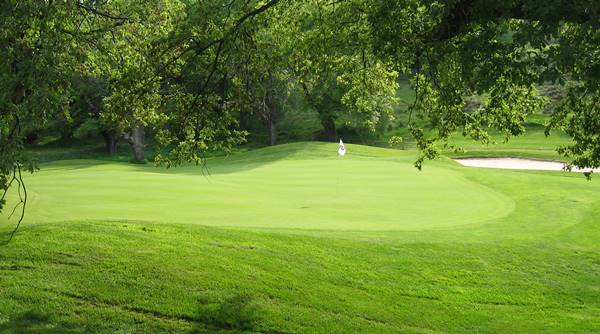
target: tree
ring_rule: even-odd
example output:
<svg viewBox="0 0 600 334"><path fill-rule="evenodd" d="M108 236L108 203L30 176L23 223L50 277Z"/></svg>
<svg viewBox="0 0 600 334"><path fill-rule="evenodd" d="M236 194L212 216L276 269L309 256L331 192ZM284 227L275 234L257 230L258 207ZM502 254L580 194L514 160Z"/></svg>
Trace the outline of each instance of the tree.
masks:
<svg viewBox="0 0 600 334"><path fill-rule="evenodd" d="M157 122L163 98L163 78L156 73L156 67L164 62L171 54L167 51L163 52L164 40L170 35L180 19L185 5L175 0L154 0L145 2L113 1L107 4L107 9L127 18L125 22L99 36L88 48L87 63L92 73L101 73L107 76L107 95L103 101L105 109L101 117L104 123L113 125L109 135L123 133L123 138L130 143L133 149L133 160L139 162L145 161L145 140L146 128Z"/></svg>
<svg viewBox="0 0 600 334"><path fill-rule="evenodd" d="M17 226L23 218L27 197L26 187L22 179L22 171L33 172L36 168L35 162L23 151L23 139L28 130L39 128L47 119L64 111L68 105L68 96L69 80L65 73L69 72L73 57L68 51L71 45L70 39L58 31L69 28L68 17L75 8L67 5L56 6L43 2L4 1L0 5L0 57L2 61L0 65L0 188L2 192L0 199L0 210L5 207L7 191L12 185L16 185L19 201L13 212L21 206L21 217Z"/></svg>
<svg viewBox="0 0 600 334"><path fill-rule="evenodd" d="M371 31L378 56L393 62L399 72L412 76L416 99L411 111L422 114L435 132L429 135L421 128L410 125L422 154L416 164L419 168L424 158L435 158L440 152L437 143L446 143L450 134L457 131L470 138L484 142L489 142L488 129L494 128L502 132L508 137L522 134L525 129L523 125L526 115L542 109L543 101L536 95L536 85L549 82L566 84L569 91L547 130L562 129L572 136L575 144L559 149L573 164L583 167L598 167L600 163L600 141L596 140L600 116L596 103L600 94L600 71L598 21L600 5L592 1L526 1L475 0L431 1L409 0L385 1L372 2L368 8ZM487 101L474 112L465 108L465 100L471 95L488 95Z"/></svg>
<svg viewBox="0 0 600 334"><path fill-rule="evenodd" d="M288 59L293 47L294 40L285 25L285 20L280 20L286 13L286 8L275 8L272 15L256 19L254 24L245 28L235 46L236 52L228 65L231 78L232 94L235 103L239 106L241 115L255 115L266 128L270 145L275 145L277 141L277 125L288 106L288 98L293 87L294 77Z"/></svg>
<svg viewBox="0 0 600 334"><path fill-rule="evenodd" d="M176 165L186 161L191 161L198 164L203 163L206 151L215 150L230 151L233 146L243 141L246 133L238 129L236 116L240 110L240 105L234 102L230 73L228 65L238 51L236 43L240 40L250 22L273 8L280 1L272 0L266 2L260 1L230 2L222 3L207 1L194 3L187 8L187 17L170 38L169 50L175 54L159 68L158 72L166 81L168 95L157 128L157 139L163 150L157 157L156 161L167 166Z"/></svg>
<svg viewBox="0 0 600 334"><path fill-rule="evenodd" d="M71 97L70 83L73 73L79 70L78 65L84 53L76 37L90 42L99 32L107 31L122 23L127 18L119 17L84 2L27 2L10 0L0 3L0 56L4 60L0 64L0 188L2 192L0 199L0 211L5 207L8 189L13 185L17 185L18 202L13 211L20 207L21 213L17 228L24 217L27 193L22 177L23 170L33 172L37 167L34 161L24 151L23 141L28 131L41 128L48 121L60 115L68 115L68 108Z"/></svg>
<svg viewBox="0 0 600 334"><path fill-rule="evenodd" d="M104 138L106 153L110 155L116 154L118 140L120 133L116 125L112 123L105 117L103 117L104 107L104 99L108 93L108 84L106 78L76 74L72 81L72 101L69 108L69 116L71 120L70 128L71 134L75 139L81 139L93 137L99 134Z"/></svg>
<svg viewBox="0 0 600 334"><path fill-rule="evenodd" d="M374 48L370 34L367 12L368 2L354 1L323 3L316 1L305 1L293 14L293 24L288 25L294 27L297 44L293 58L293 63L296 70L298 79L304 90L308 101L319 114L326 140L333 141L337 140L336 121L340 116L345 115L361 126L373 131L381 119L389 116L396 101L395 95L397 90L397 73L387 61L375 57Z"/></svg>
<svg viewBox="0 0 600 334"><path fill-rule="evenodd" d="M214 75L221 66L221 62L241 27L279 2L275 0L217 3L210 1L183 3L174 0L134 2L124 1L84 1L46 2L8 0L0 3L0 56L3 60L0 64L0 204L0 210L4 208L8 189L13 185L18 185L21 215L17 228L23 218L27 194L21 175L24 170L33 172L36 166L24 151L23 140L29 130L42 127L47 121L67 111L71 98L70 83L73 73L99 78L108 73L110 96L103 100L105 111L101 116L118 130L150 125L161 129L158 135L159 143L163 144L166 153L157 155L157 161L168 166L186 161L201 162L203 157L202 152L208 149L228 149L243 139L243 132L236 130L229 105L215 92Z"/></svg>

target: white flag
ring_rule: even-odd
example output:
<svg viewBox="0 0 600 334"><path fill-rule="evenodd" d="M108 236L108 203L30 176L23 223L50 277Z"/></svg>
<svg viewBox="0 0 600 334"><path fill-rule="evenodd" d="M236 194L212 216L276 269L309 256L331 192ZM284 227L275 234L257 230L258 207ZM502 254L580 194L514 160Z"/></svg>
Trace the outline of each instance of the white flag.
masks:
<svg viewBox="0 0 600 334"><path fill-rule="evenodd" d="M338 151L338 153L340 156L344 156L346 153L345 145L344 144L341 139L340 139Z"/></svg>

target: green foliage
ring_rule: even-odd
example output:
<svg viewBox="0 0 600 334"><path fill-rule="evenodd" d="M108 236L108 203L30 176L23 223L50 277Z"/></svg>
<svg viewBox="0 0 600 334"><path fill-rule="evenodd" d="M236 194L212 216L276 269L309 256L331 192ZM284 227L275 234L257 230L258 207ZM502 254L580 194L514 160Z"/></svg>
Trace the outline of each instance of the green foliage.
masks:
<svg viewBox="0 0 600 334"><path fill-rule="evenodd" d="M598 93L597 59L590 55L597 53L598 39L595 28L600 7L595 2L576 5L560 1L550 3L517 1L470 1L427 2L407 0L403 1L378 1L370 7L369 18L378 55L391 60L400 73L412 76L417 99L411 110L427 121L428 126L438 130L427 137L422 131L414 131L424 158L434 158L441 152L436 147L439 141L445 146L449 137L456 130L466 136L484 143L488 141L487 131L491 129L503 132L508 137L522 134L525 116L543 109L543 100L537 97L535 86L549 82L564 84L569 77L578 83L580 88L572 92L577 98L565 98L561 100L568 112L559 112L551 126L564 130L568 127L576 144L559 150L574 163L596 167L600 160L589 132L575 122L569 122L566 113L584 114ZM467 97L484 94L488 101L474 112L467 108ZM586 107L576 101L589 99Z"/></svg>
<svg viewBox="0 0 600 334"><path fill-rule="evenodd" d="M143 126L157 129L158 143L163 146L157 162L169 165L190 161L200 162L206 150L227 150L243 140L244 132L235 129L234 111L225 95L219 93L213 79L223 66L220 56L234 52L233 42L244 23L276 3L248 2L242 5L232 3L227 7L208 1L185 3L175 0L152 0L140 2L122 1L98 2L5 2L0 5L1 30L0 41L0 55L4 60L0 66L0 116L0 189L6 191L15 168L31 165L22 152L24 135L47 126L48 120L59 136L69 139L78 128L78 136L89 133L95 122L89 119L100 119L100 131L111 136L113 141L120 132ZM72 91L70 85L72 80L76 81ZM239 19L230 20L232 13Z"/></svg>
<svg viewBox="0 0 600 334"><path fill-rule="evenodd" d="M364 124L370 131L374 131L381 118L390 117L394 106L397 102L395 96L398 89L397 78L397 72L386 69L381 63L377 63L369 67L362 69L362 71L354 71L340 75L337 79L341 85L348 87L341 99L342 104L348 108L351 113L357 113L365 118Z"/></svg>
<svg viewBox="0 0 600 334"><path fill-rule="evenodd" d="M81 139L94 137L100 134L101 125L99 120L95 119L89 119L83 122L74 132L73 136L78 139Z"/></svg>
<svg viewBox="0 0 600 334"><path fill-rule="evenodd" d="M269 131L270 144L276 144L276 127L291 106L290 96L295 89L297 90L290 65L287 59L293 48L292 36L287 32L285 24L280 18L287 13L283 10L275 7L272 15L256 18L253 25L244 28L242 37L235 42L237 53L231 57L226 76L230 76L231 84L230 98L236 105L242 119L253 116L266 126Z"/></svg>
<svg viewBox="0 0 600 334"><path fill-rule="evenodd" d="M335 126L338 119L342 118L370 131L374 131L379 123L387 118L391 118L391 113L396 102L396 93L398 89L397 74L388 63L375 57L373 42L369 35L369 28L365 8L369 5L358 1L351 1L333 4L323 4L313 1L305 1L291 12L291 21L288 25L294 29L293 34L295 40L302 42L294 48L292 59L298 80L306 95L308 101L319 114L328 140L334 140L336 136Z"/></svg>
<svg viewBox="0 0 600 334"><path fill-rule="evenodd" d="M560 105L556 108L546 132L549 134L551 129L560 129L574 139L572 143L559 147L559 153L568 158L571 163L576 166L596 168L600 165L600 161L598 161L598 130L600 127L600 111L599 107L600 99L600 94L594 94L581 96L580 92L586 89L579 85L572 85L567 89L567 94Z"/></svg>
<svg viewBox="0 0 600 334"><path fill-rule="evenodd" d="M160 74L155 71L177 51L167 52L161 52L166 37L173 33L174 27L183 19L181 13L185 8L179 1L157 0L158 1L139 2L119 1L111 2L111 6L129 19L102 37L102 46L91 50L89 66L96 66L100 72L108 74L108 95L104 100L106 111L101 115L109 124L115 124L118 129L129 132L137 126L152 126L165 121L165 116L160 114L161 107L170 96L160 91L165 87Z"/></svg>
<svg viewBox="0 0 600 334"><path fill-rule="evenodd" d="M389 139L388 143L390 147L395 147L401 145L403 142L403 138L399 136L393 136Z"/></svg>
<svg viewBox="0 0 600 334"><path fill-rule="evenodd" d="M70 39L58 32L68 25L67 21L72 7L65 4L53 6L40 2L7 1L0 4L0 54L0 66L0 190L2 194L0 200L0 210L4 207L7 189L13 182L22 169L33 172L35 164L23 151L23 140L26 133L42 126L47 119L64 112L69 101L68 89L69 84L67 75L73 55L69 53Z"/></svg>

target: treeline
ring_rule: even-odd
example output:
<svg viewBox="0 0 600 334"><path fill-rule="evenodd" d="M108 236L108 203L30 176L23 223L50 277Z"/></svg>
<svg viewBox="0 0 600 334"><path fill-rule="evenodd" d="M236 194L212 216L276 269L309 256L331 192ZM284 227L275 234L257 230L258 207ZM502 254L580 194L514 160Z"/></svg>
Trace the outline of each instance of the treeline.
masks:
<svg viewBox="0 0 600 334"><path fill-rule="evenodd" d="M398 74L393 67L375 56L373 47L362 26L367 24L365 13L343 10L310 1L289 3L269 2L217 1L192 2L165 0L144 1L76 2L71 4L31 3L27 5L16 4L14 8L25 7L41 16L33 21L54 26L43 33L57 39L63 46L47 46L62 62L59 74L61 81L56 83L62 101L56 103L57 110L43 122L35 123L26 131L26 139L31 142L42 135L53 136L62 144L100 135L104 138L108 155L116 152L118 142L128 142L132 146L135 160L145 160L144 148L149 135L165 155L156 158L169 164L191 159L198 162L205 150L228 149L244 140L248 131L260 124L267 134L269 145L277 144L277 127L285 111L300 105L317 112L323 129L322 139L337 140L336 124L340 116L364 131L374 131L381 118L390 117L396 98Z"/></svg>

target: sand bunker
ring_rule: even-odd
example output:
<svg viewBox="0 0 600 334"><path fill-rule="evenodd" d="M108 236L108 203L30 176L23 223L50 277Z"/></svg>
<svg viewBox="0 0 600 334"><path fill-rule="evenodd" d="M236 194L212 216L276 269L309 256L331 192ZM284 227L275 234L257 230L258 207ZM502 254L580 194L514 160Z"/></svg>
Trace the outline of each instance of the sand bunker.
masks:
<svg viewBox="0 0 600 334"><path fill-rule="evenodd" d="M565 164L561 162L537 160L518 158L462 158L460 159L455 159L459 164L471 167L492 168L509 169L532 170L541 170L564 171ZM573 168L572 171L577 172L588 172L592 169L587 169ZM600 172L600 169L594 169L593 172Z"/></svg>

